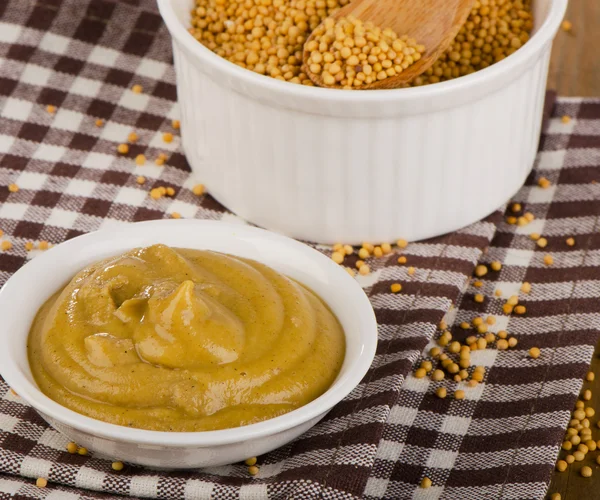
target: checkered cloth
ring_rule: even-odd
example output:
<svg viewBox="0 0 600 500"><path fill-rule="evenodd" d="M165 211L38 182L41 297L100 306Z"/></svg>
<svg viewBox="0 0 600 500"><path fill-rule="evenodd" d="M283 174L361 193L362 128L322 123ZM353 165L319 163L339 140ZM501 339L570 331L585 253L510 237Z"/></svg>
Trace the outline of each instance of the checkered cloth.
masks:
<svg viewBox="0 0 600 500"><path fill-rule="evenodd" d="M0 498L71 500L129 495L140 498L189 499L293 499L516 498L542 498L568 418L596 341L600 306L593 299L600 289L596 207L600 186L590 183L600 176L600 101L561 100L555 108L555 117L566 113L576 117L569 125L553 118L532 177L516 197L537 219L526 228L504 224L500 212L463 230L430 241L412 244L402 251L409 263L398 265L398 252L370 262L372 274L357 278L371 299L379 324L379 346L374 364L362 383L319 424L291 444L259 458L260 474L253 479L242 464L186 472L163 472L127 465L122 472L112 471L109 460L66 453L66 439L51 428L0 380ZM179 149L178 136L171 144L162 141L162 132L174 132L169 122L178 116L169 37L151 0L117 2L106 0L0 0L0 228L14 247L0 253L0 284L40 250L25 251L25 242L47 240L54 244L89 231L142 220L170 217L172 211L190 217L240 221L207 195L198 198L190 191L195 182ZM473 362L487 367L485 383L466 388L466 400L438 399L432 394L438 383L408 375L431 345L439 322L445 316L456 338L467 334L453 325L485 313L499 315L493 331L506 328L520 340L517 349L500 352L491 349L473 353ZM532 292L522 299L528 310L526 316L509 318L501 313L501 300L492 293L499 288L505 298L517 292L523 280L533 282ZM475 303L469 280L477 261L502 260L504 269L484 276L485 303ZM176 196L153 200L147 193L153 186L173 186ZM126 156L117 155L116 148L134 130L140 137ZM535 231L548 236L548 249L540 250L526 235ZM543 350L537 361L526 358L527 349L534 344ZM543 190L534 181L542 174L552 180L553 187ZM403 292L395 295L388 293L392 282L402 282ZM548 269L541 262L544 254L552 253L555 264ZM151 161L164 151L169 157L164 167ZM48 488L37 489L32 478L48 478ZM135 166L134 156L144 154L149 160L145 166ZM425 475L434 481L430 489L417 486ZM577 238L574 248L563 243L567 235ZM143 94L131 92L132 84L143 85ZM15 182L21 189L13 194L5 187ZM140 174L148 180L141 186L135 180ZM56 106L56 113L48 114L46 105ZM94 126L97 118L104 119L104 127Z"/></svg>

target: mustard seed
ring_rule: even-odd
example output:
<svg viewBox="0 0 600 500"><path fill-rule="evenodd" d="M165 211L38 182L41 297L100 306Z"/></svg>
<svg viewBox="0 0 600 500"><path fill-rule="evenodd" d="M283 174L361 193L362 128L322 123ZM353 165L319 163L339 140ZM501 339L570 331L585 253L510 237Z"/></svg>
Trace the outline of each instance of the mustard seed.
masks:
<svg viewBox="0 0 600 500"><path fill-rule="evenodd" d="M477 265L475 269L475 275L479 277L481 277L487 274L488 270L486 266L484 265Z"/></svg>
<svg viewBox="0 0 600 500"><path fill-rule="evenodd" d="M145 164L146 160L145 156L142 154L138 154L135 159L135 163L139 166L141 166Z"/></svg>
<svg viewBox="0 0 600 500"><path fill-rule="evenodd" d="M456 390L454 393L454 398L458 400L463 400L465 397L465 392L462 390Z"/></svg>
<svg viewBox="0 0 600 500"><path fill-rule="evenodd" d="M205 186L202 184L197 184L193 186L192 190L193 194L197 196L201 196L205 191Z"/></svg>
<svg viewBox="0 0 600 500"><path fill-rule="evenodd" d="M514 307L514 310L515 314L519 314L520 315L525 314L526 310L525 306L521 305L518 305Z"/></svg>
<svg viewBox="0 0 600 500"><path fill-rule="evenodd" d="M588 478L592 476L592 471L591 467L587 466L585 466L581 468L580 473L582 477Z"/></svg>
<svg viewBox="0 0 600 500"><path fill-rule="evenodd" d="M427 360L425 360L421 362L421 368L422 368L426 370L426 372L430 372L432 369L432 362Z"/></svg>
<svg viewBox="0 0 600 500"><path fill-rule="evenodd" d="M541 177L538 181L538 184L541 188L546 189L551 186L551 182L546 178L545 177Z"/></svg>
<svg viewBox="0 0 600 500"><path fill-rule="evenodd" d="M556 470L560 472L564 472L567 468L567 462L563 460L559 460L556 464Z"/></svg>
<svg viewBox="0 0 600 500"><path fill-rule="evenodd" d="M432 481L428 477L424 477L421 482L420 485L420 487L426 489L431 487L432 485Z"/></svg>
<svg viewBox="0 0 600 500"><path fill-rule="evenodd" d="M483 303L484 301L484 296L481 294L475 294L474 299L475 302L479 303Z"/></svg>
<svg viewBox="0 0 600 500"><path fill-rule="evenodd" d="M47 479L43 478L39 477L41 478L37 478L36 482L36 486L39 488L44 488L46 487L48 483Z"/></svg>
<svg viewBox="0 0 600 500"><path fill-rule="evenodd" d="M12 183L8 185L8 191L12 193L14 193L18 192L20 188L19 187L17 184L13 183Z"/></svg>
<svg viewBox="0 0 600 500"><path fill-rule="evenodd" d="M172 121L172 127L175 129L180 129L180 121L175 119L173 120Z"/></svg>
<svg viewBox="0 0 600 500"><path fill-rule="evenodd" d="M445 375L443 371L439 369L435 369L437 370L434 370L431 376L431 379L435 381L440 381L444 379L445 377Z"/></svg>
<svg viewBox="0 0 600 500"><path fill-rule="evenodd" d="M248 466L254 466L257 462L257 457L252 457L247 459L246 459L244 463Z"/></svg>
<svg viewBox="0 0 600 500"><path fill-rule="evenodd" d="M390 288L392 293L397 293L401 291L402 289L402 285L398 283L393 283Z"/></svg>
<svg viewBox="0 0 600 500"><path fill-rule="evenodd" d="M546 238L542 237L540 237L536 242L537 246L541 248L545 248L546 247L548 243Z"/></svg>
<svg viewBox="0 0 600 500"><path fill-rule="evenodd" d="M553 257L550 255L545 255L543 260L544 264L549 266L553 264Z"/></svg>
<svg viewBox="0 0 600 500"><path fill-rule="evenodd" d="M566 32L570 32L572 29L572 23L568 20L564 20L561 24L561 29Z"/></svg>
<svg viewBox="0 0 600 500"><path fill-rule="evenodd" d="M101 127L104 125L104 121L101 119L96 119L95 122L95 126L100 128Z"/></svg>
<svg viewBox="0 0 600 500"><path fill-rule="evenodd" d="M595 375L593 371L589 371L586 376L586 380L592 382L590 381L594 381L595 377Z"/></svg>
<svg viewBox="0 0 600 500"><path fill-rule="evenodd" d="M586 402L587 401L591 400L592 396L592 394L591 390L587 389L589 390L585 390L583 394L583 398Z"/></svg>
<svg viewBox="0 0 600 500"><path fill-rule="evenodd" d="M127 154L129 151L129 147L127 144L123 143L118 145L117 150L119 154Z"/></svg>
<svg viewBox="0 0 600 500"><path fill-rule="evenodd" d="M483 287L483 282L479 280L477 280L473 282L473 286L477 288L479 288Z"/></svg>
<svg viewBox="0 0 600 500"><path fill-rule="evenodd" d="M364 276L369 274L370 272L370 267L366 264L362 266L361 267L359 270L359 274Z"/></svg>
<svg viewBox="0 0 600 500"><path fill-rule="evenodd" d="M529 282L525 282L521 285L520 290L524 293L530 293L531 289L531 285Z"/></svg>
<svg viewBox="0 0 600 500"><path fill-rule="evenodd" d="M53 114L55 113L57 109L56 106L52 105L48 105L46 106L46 110L49 114Z"/></svg>
<svg viewBox="0 0 600 500"><path fill-rule="evenodd" d="M575 462L575 459L573 455L571 454L569 454L565 456L565 461L568 463L566 464L571 464Z"/></svg>
<svg viewBox="0 0 600 500"><path fill-rule="evenodd" d="M248 473L252 476L256 476L259 472L259 468L256 466L252 466L248 467Z"/></svg>
<svg viewBox="0 0 600 500"><path fill-rule="evenodd" d="M162 138L165 143L169 143L172 142L173 138L173 134L169 132L165 132L167 133L163 133Z"/></svg>
<svg viewBox="0 0 600 500"><path fill-rule="evenodd" d="M407 262L407 258L404 256L399 256L397 260L398 264L405 264ZM362 248L361 250L363 250ZM368 256L368 253L367 254Z"/></svg>
<svg viewBox="0 0 600 500"><path fill-rule="evenodd" d="M142 85L136 84L134 85L133 85L131 90L135 93L138 94L142 93L143 89Z"/></svg>
<svg viewBox="0 0 600 500"><path fill-rule="evenodd" d="M68 453L73 454L77 453L78 448L77 444L73 442L69 442L66 447L66 451L67 449Z"/></svg>
<svg viewBox="0 0 600 500"><path fill-rule="evenodd" d="M120 471L123 470L124 466L123 462L119 461L116 461L111 464L111 468L116 471Z"/></svg>
<svg viewBox="0 0 600 500"><path fill-rule="evenodd" d="M540 349L536 347L533 347L529 349L529 356L533 359L538 359L541 353Z"/></svg>
<svg viewBox="0 0 600 500"><path fill-rule="evenodd" d="M340 252L333 252L331 256L331 258L334 262L338 264L342 264L345 256Z"/></svg>

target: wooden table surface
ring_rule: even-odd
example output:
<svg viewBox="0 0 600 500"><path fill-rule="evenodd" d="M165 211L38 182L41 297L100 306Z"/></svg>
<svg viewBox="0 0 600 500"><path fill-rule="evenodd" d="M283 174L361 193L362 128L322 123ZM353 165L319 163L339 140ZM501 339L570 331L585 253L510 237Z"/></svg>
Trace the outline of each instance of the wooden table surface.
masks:
<svg viewBox="0 0 600 500"><path fill-rule="evenodd" d="M554 43L549 75L548 88L557 90L559 96L591 96L600 97L600 58L597 47L600 43L600 0L571 0L566 17L573 25L571 32L559 31ZM568 468L566 472L555 472L548 493L548 499L554 493L560 493L563 500L600 500L600 465L595 464L596 456L600 456L599 452L590 452L583 462L576 462ZM596 348L591 370L595 372L595 382L584 382L584 389L591 389L593 397L589 404L597 411L595 417L591 419L594 439L600 439L600 429L595 425L600 419L600 343ZM592 467L593 474L592 478L583 478L578 471L585 465ZM566 454L561 451L561 459Z"/></svg>
<svg viewBox="0 0 600 500"><path fill-rule="evenodd" d="M559 96L600 96L600 58L598 54L598 47L600 43L600 0L570 0L566 18L573 24L572 31L568 33L560 30L555 39L549 74L548 88L557 90Z"/></svg>

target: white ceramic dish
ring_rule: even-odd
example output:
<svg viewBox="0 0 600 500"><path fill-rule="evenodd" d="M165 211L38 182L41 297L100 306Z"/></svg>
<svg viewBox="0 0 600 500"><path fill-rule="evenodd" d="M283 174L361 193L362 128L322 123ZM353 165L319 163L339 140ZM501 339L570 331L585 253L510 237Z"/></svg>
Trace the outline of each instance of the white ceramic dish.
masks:
<svg viewBox="0 0 600 500"><path fill-rule="evenodd" d="M11 277L0 292L0 315L3 319L0 334L0 373L7 383L55 428L80 445L111 458L159 468L192 468L233 463L268 452L292 440L314 425L335 405L354 389L366 373L374 357L377 340L377 328L373 310L363 290L342 268L317 251L299 242L256 228L211 221L183 220L165 220L132 224L116 230L101 231L78 237L57 246L32 260ZM38 388L31 374L27 357L26 343L31 323L40 306L75 274L88 264L132 248L165 242L171 246L213 250L254 259L262 262L308 286L323 298L340 320L345 332L347 344L346 356L339 376L328 391L316 400L288 414L263 422L243 427L209 432L183 433L160 432L129 428L106 423L81 415L62 406L45 396Z"/></svg>
<svg viewBox="0 0 600 500"><path fill-rule="evenodd" d="M186 32L193 0L158 0L159 9L172 37L182 124L183 149L195 174L215 198L237 214L261 226L305 240L327 243L383 242L403 238L417 240L453 231L483 218L508 200L521 186L532 167L539 139L551 44L565 12L568 0L534 0L535 32L530 41L510 57L482 71L451 81L419 88L375 91L344 91L307 87L283 82L245 70L212 53Z"/></svg>

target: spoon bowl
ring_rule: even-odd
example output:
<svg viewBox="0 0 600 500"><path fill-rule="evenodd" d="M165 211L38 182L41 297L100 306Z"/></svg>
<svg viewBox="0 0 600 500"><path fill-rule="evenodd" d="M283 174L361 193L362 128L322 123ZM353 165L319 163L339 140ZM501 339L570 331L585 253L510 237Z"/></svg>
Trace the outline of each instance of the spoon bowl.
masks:
<svg viewBox="0 0 600 500"><path fill-rule="evenodd" d="M406 35L426 47L420 59L410 66L394 76L359 87L360 90L373 89L390 89L402 87L429 69L448 48L466 21L476 0L352 0L352 2L338 11L331 17L336 21L342 18L353 17L365 23L369 21L381 28L390 28L400 36ZM304 43L303 61L306 73L317 87L343 88L339 85L326 85L321 76L311 72L307 63L310 53L306 48L308 43L314 39L315 30Z"/></svg>

